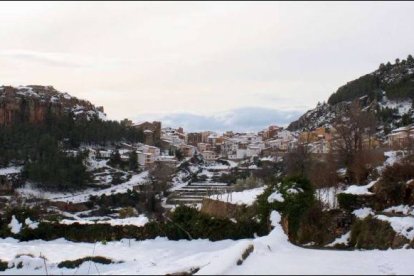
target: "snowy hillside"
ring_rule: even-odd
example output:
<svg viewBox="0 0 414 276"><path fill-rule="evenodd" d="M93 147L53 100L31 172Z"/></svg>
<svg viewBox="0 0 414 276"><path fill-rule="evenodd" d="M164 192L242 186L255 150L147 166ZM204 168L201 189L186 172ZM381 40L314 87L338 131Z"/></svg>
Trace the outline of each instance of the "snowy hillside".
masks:
<svg viewBox="0 0 414 276"><path fill-rule="evenodd" d="M382 64L380 68L371 73L349 82L341 87L334 93L330 97L326 103L319 103L315 108L308 111L297 120L291 123L288 128L290 130L305 130L314 129L318 127L329 127L335 119L341 112L346 111L352 101L358 100L362 108L366 108L377 114L382 125L392 129L399 126L414 122L414 110L412 105L412 101L414 93L414 60L410 55L406 60L398 61L397 59L395 64ZM383 118L385 114L388 118Z"/></svg>

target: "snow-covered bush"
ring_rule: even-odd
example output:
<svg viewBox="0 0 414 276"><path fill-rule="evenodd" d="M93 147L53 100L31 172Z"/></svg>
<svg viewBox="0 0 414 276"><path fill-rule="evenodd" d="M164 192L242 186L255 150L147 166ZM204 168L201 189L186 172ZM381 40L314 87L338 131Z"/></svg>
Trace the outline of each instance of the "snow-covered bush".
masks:
<svg viewBox="0 0 414 276"><path fill-rule="evenodd" d="M302 218L306 213L315 203L314 190L310 182L306 178L300 177L286 177L280 183L275 178L263 194L258 197L258 211L261 222L267 224L269 216L272 210L277 210L288 220L288 233L291 239L295 241ZM282 201L278 201L268 200L271 195L276 191L280 193L284 200Z"/></svg>

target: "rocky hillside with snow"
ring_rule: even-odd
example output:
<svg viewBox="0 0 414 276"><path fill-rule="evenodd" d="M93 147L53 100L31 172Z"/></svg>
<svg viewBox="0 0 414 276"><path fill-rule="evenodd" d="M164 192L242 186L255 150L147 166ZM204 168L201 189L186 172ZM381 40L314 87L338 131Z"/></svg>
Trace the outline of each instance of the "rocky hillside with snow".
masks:
<svg viewBox="0 0 414 276"><path fill-rule="evenodd" d="M73 97L67 93L63 93L50 86L28 85L30 86L20 86L16 87L8 86L0 86L0 125L11 125L17 123L25 122L36 123L43 122L50 113L58 116L64 113L70 113L76 118L82 118L87 119L96 118L105 119L106 116L102 107L96 107L88 101L83 100Z"/></svg>
<svg viewBox="0 0 414 276"><path fill-rule="evenodd" d="M385 129L389 129L413 123L414 110L412 106L412 102L414 95L414 60L411 55L405 60L401 60L397 59L394 64L389 63L380 65L379 69L350 82L342 86L334 93L330 97L326 103L319 103L315 108L308 111L297 120L291 123L288 128L290 130L300 130L313 129L318 127L331 125L336 117L342 112L347 110L353 100L358 100L362 108L368 108L374 112L382 125Z"/></svg>

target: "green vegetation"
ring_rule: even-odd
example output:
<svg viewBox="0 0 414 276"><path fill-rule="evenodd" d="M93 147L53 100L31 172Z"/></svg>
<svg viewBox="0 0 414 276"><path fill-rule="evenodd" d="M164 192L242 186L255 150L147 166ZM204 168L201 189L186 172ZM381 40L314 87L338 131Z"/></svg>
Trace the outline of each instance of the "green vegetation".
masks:
<svg viewBox="0 0 414 276"><path fill-rule="evenodd" d="M337 196L339 207L340 205L340 208L350 211L351 211L358 208L359 207L359 203L358 196L353 194L341 193L340 192Z"/></svg>
<svg viewBox="0 0 414 276"><path fill-rule="evenodd" d="M75 189L83 187L90 179L83 162L87 154L79 153L75 156L68 155L65 151L76 148L81 144L99 144L103 145L120 141L135 142L142 141L143 136L142 132L134 128L125 126L115 121L103 121L98 119L88 120L74 120L69 114L58 116L47 114L45 122L41 124L20 123L9 126L4 126L0 127L0 166L6 166L11 163L20 162L25 164L24 176L46 189L65 190Z"/></svg>
<svg viewBox="0 0 414 276"><path fill-rule="evenodd" d="M314 190L310 182L306 178L294 176L284 178L279 184L276 179L273 180L273 184L268 187L263 194L258 197L258 209L259 217L262 222L268 222L269 217L272 210L276 210L280 212L283 217L287 218L288 224L288 233L291 240L296 240L301 221L303 217L316 202L314 195ZM283 202L277 202L269 203L267 199L276 190L283 196L284 200Z"/></svg>
<svg viewBox="0 0 414 276"><path fill-rule="evenodd" d="M260 235L264 235L268 233L266 227L251 217L245 218L235 222L228 219L224 219L214 218L208 215L201 213L197 209L184 206L179 206L175 210L165 222L152 222L148 223L142 227L138 227L130 225L126 226L112 226L108 224L92 224L88 225L75 223L70 225L59 224L54 222L40 222L36 229L31 229L25 226L19 234L13 235L10 232L8 226L10 219L2 219L0 225L0 237L13 237L23 241L39 239L46 240L53 240L59 238L64 238L68 240L79 242L89 242L119 240L126 238L141 240L157 238L158 236L170 238L170 240L189 239L196 239L200 238L214 241L226 239L234 239L253 238L255 234Z"/></svg>
<svg viewBox="0 0 414 276"><path fill-rule="evenodd" d="M50 135L47 134L42 136L37 146L36 153L33 154L30 162L26 163L23 175L35 183L39 187L50 190L71 190L81 188L91 181L90 175L86 170L83 161L86 157L88 153L87 152L81 153L73 157L68 155L60 150Z"/></svg>
<svg viewBox="0 0 414 276"><path fill-rule="evenodd" d="M411 56L408 56L407 60L399 61L392 65L388 62L385 66L383 63L375 74L368 74L350 82L340 88L330 96L328 103L333 105L342 101L349 101L367 95L372 100L382 98L381 90L385 90L387 93L387 97L391 99L414 98L414 76L407 73L407 68L414 68L414 62ZM389 82L383 80L394 78L395 76L399 76L398 80Z"/></svg>
<svg viewBox="0 0 414 276"><path fill-rule="evenodd" d="M346 84L346 85L342 86L333 94L329 97L328 102L330 104L335 104L344 101L350 101L356 98L363 97L361 96L368 95L372 100L380 95L380 81L378 77L370 74L368 74Z"/></svg>

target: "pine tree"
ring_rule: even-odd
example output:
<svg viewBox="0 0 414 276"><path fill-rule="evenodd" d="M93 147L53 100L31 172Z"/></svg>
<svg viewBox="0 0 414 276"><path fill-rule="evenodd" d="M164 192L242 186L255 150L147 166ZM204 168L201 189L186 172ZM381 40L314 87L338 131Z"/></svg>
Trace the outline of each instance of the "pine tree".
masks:
<svg viewBox="0 0 414 276"><path fill-rule="evenodd" d="M136 152L137 151L131 151L129 155L129 169L133 171L136 171L138 168L138 156Z"/></svg>

